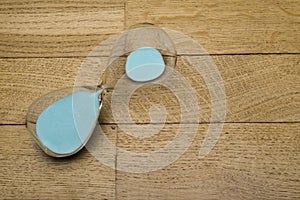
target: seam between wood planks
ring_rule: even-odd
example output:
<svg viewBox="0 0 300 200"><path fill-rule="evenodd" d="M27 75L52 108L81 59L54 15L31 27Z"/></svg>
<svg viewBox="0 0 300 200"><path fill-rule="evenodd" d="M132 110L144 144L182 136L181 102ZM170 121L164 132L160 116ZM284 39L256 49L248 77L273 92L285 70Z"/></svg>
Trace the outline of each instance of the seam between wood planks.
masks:
<svg viewBox="0 0 300 200"><path fill-rule="evenodd" d="M244 56L253 55L300 55L300 52L293 52L279 53L275 52L265 53L254 53L248 52L250 53L233 53L215 54L177 54L177 56L239 56L246 55ZM97 57L109 57L107 56L24 56L10 57L0 56L0 59L22 59L26 58L30 59L51 58L80 58Z"/></svg>
<svg viewBox="0 0 300 200"><path fill-rule="evenodd" d="M98 125L116 125L120 124L124 125L136 125L134 124L141 125L145 125L150 124L154 125L165 124L171 124L169 125L176 124L297 124L299 123L300 125L300 121L290 121L292 122L286 121L282 121L270 122L264 121L266 122L261 121L263 122L202 122L198 123L188 122L169 122L161 123L163 122L153 123L116 123L101 123ZM24 126L27 124L0 124L0 126ZM31 123L33 123L32 121Z"/></svg>

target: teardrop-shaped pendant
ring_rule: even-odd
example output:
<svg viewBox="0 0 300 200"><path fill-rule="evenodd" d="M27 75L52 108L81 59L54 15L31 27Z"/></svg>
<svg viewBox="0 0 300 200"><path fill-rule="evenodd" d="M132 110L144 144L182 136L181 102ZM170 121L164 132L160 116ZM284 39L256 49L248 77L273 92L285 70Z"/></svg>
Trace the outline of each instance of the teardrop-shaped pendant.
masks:
<svg viewBox="0 0 300 200"><path fill-rule="evenodd" d="M86 144L93 132L96 125L102 104L101 93L102 95L102 90L94 92L83 90L72 93L65 92L67 95L51 104L39 114L36 120L36 125L34 133L35 138L43 150L49 155L56 157L63 157L72 155L79 151ZM51 94L37 101L31 108L32 108L27 117L27 124L35 120L30 120L36 111L34 108L40 109L39 106L44 104L45 99L49 101L50 96L50 102L52 96L57 98L55 94L51 93ZM63 91L56 91L56 93L60 93Z"/></svg>

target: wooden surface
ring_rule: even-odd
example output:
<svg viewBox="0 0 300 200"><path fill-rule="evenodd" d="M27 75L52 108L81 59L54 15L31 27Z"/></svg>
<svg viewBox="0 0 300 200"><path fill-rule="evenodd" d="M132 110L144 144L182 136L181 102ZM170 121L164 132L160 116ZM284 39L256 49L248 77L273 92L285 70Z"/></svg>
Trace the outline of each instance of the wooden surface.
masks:
<svg viewBox="0 0 300 200"><path fill-rule="evenodd" d="M2 199L211 199L300 199L300 193L300 77L300 11L300 4L298 0L276 1L251 1L233 0L225 1L193 0L137 1L131 0L99 1L88 1L78 0L72 1L2 0L0 6L0 91L2 95L0 102L0 191ZM130 173L112 169L98 161L88 150L84 149L73 157L64 159L54 159L47 156L39 149L25 126L25 118L29 105L37 98L56 89L72 87L80 65L92 49L100 42L114 34L118 33L135 24L144 22L154 23L159 26L180 31L190 36L202 45L211 56L219 70L224 82L227 103L225 124L220 139L208 156L203 159L198 158L199 149L209 125L211 113L210 96L202 77L197 74L182 57L178 56L176 69L183 75L196 91L201 113L201 120L197 135L188 150L176 161L163 169L142 174ZM105 95L100 118L101 126L112 143L125 150L136 152L148 152L157 150L172 140L180 122L180 112L177 100L169 89L159 86L148 86L135 91L130 103L130 113L134 121L146 126L150 121L148 114L150 106L157 103L165 106L167 113L167 123L158 135L144 140L137 139L124 133L118 126L112 116L110 99L114 88L110 88ZM125 60L121 58L112 66L120 70L115 74L110 74L108 81L118 78L122 72ZM118 167L118 149L114 161ZM107 52L103 51L98 56L106 56ZM127 124L130 129L134 124ZM185 126L196 126L192 123ZM151 126L158 126L156 122Z"/></svg>

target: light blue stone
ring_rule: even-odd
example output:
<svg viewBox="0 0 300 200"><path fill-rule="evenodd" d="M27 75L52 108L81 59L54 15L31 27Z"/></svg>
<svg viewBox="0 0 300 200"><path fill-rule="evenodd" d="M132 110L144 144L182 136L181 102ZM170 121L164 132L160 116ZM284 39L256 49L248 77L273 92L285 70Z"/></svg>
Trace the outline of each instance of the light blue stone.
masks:
<svg viewBox="0 0 300 200"><path fill-rule="evenodd" d="M127 59L125 68L126 70L126 75L131 79L134 81L143 82L150 81L155 79L159 77L164 72L165 68L165 64L162 56L159 51L154 48L146 47L138 49L130 54Z"/></svg>
<svg viewBox="0 0 300 200"><path fill-rule="evenodd" d="M99 95L103 92L100 90L95 93L80 91L67 96L55 102L42 112L38 118L36 126L37 137L44 146L55 154L62 155L70 155L80 150L85 144L93 132L99 115Z"/></svg>

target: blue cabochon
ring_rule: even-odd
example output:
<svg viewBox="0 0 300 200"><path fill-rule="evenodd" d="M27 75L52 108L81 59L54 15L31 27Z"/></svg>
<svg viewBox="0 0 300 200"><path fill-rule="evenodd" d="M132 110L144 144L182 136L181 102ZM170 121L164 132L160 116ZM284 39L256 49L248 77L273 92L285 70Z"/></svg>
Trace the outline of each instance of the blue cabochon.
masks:
<svg viewBox="0 0 300 200"><path fill-rule="evenodd" d="M142 82L149 81L153 80L157 78L164 72L165 68L165 64L162 56L159 51L154 48L146 47L138 49L130 54L127 59L125 69L126 69L126 73L129 78L135 81Z"/></svg>
<svg viewBox="0 0 300 200"><path fill-rule="evenodd" d="M44 146L51 151L56 154L71 154L76 152L81 149L87 140L88 140L94 129L99 115L99 103L98 96L103 92L101 90L94 93L81 91L74 93L59 100L54 103L44 110L38 118L36 126L37 137Z"/></svg>

